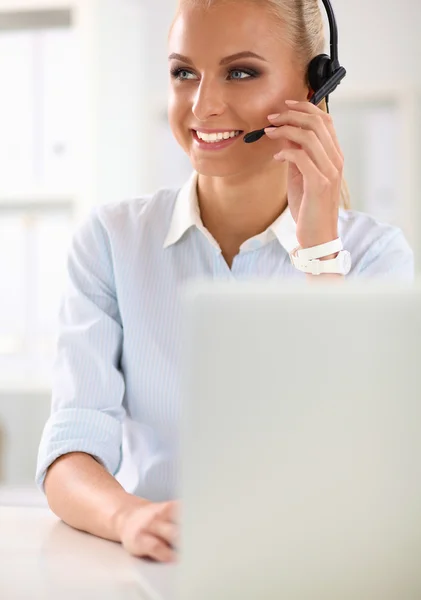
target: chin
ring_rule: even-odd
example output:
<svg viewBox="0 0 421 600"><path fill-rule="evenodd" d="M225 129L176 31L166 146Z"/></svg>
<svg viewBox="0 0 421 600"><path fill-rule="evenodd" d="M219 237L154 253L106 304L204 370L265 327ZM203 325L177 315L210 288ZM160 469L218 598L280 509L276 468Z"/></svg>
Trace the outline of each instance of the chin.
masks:
<svg viewBox="0 0 421 600"><path fill-rule="evenodd" d="M246 180L255 175L260 177L264 171L270 172L273 168L273 164L271 160L258 163L256 161L238 162L240 161L232 162L213 161L208 159L206 160L191 160L192 168L201 175L209 177L237 177Z"/></svg>
<svg viewBox="0 0 421 600"><path fill-rule="evenodd" d="M250 172L250 167L244 164L235 163L232 161L215 160L211 158L197 160L190 157L192 168L201 175L211 177L226 177L239 175L245 172Z"/></svg>
<svg viewBox="0 0 421 600"><path fill-rule="evenodd" d="M192 165L194 170L201 175L211 177L226 177L237 173L226 167L222 166L218 167L214 165L204 165L203 163L197 164L193 163Z"/></svg>

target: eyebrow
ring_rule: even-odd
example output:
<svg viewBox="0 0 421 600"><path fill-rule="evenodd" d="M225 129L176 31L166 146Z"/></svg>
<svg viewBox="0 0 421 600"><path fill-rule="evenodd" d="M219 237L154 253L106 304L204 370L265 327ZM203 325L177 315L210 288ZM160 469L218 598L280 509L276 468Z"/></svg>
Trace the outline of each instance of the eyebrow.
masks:
<svg viewBox="0 0 421 600"><path fill-rule="evenodd" d="M235 60L242 58L255 58L265 62L269 62L265 58L253 52L249 51L244 51L226 57L220 60L220 65L223 66L232 62ZM183 55L177 53L173 53L169 56L169 60L175 59L193 66L193 63L191 59Z"/></svg>

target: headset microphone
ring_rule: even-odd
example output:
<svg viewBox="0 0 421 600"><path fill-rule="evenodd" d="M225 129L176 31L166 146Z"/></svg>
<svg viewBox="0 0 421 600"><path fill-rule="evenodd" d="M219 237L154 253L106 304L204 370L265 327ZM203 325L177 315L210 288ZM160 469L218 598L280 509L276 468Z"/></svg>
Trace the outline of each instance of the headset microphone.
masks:
<svg viewBox="0 0 421 600"><path fill-rule="evenodd" d="M337 87L346 75L346 71L344 67L340 66L338 58L338 31L334 12L329 0L322 0L328 16L330 31L330 45L331 57L325 54L321 54L313 58L308 68L307 77L309 85L314 93L309 102L317 106L326 97L327 110L329 113L329 96ZM265 133L264 128L244 135L244 143L252 143L258 141ZM270 124L265 127L273 126Z"/></svg>

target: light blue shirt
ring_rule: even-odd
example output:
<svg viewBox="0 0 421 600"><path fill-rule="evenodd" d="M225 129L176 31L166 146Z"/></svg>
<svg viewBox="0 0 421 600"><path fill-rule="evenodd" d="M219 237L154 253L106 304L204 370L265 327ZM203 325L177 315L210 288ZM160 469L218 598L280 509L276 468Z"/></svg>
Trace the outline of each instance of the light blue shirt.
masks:
<svg viewBox="0 0 421 600"><path fill-rule="evenodd" d="M155 194L138 199L97 206L75 232L69 249L66 287L60 310L60 326L53 374L51 415L45 426L39 449L36 480L42 490L47 467L61 455L74 451L85 452L96 457L127 491L155 501L177 498L177 437L181 397L180 371L182 324L180 293L187 281L201 278L239 280L247 278L292 278L305 280L306 275L292 267L288 253L298 246L295 224L288 208L265 232L244 242L230 270L217 243L201 222L196 193L197 173L193 175L181 190L162 189ZM348 277L387 277L402 281L412 281L414 277L413 254L400 229L377 221L367 214L340 209L339 234L352 257L353 267Z"/></svg>

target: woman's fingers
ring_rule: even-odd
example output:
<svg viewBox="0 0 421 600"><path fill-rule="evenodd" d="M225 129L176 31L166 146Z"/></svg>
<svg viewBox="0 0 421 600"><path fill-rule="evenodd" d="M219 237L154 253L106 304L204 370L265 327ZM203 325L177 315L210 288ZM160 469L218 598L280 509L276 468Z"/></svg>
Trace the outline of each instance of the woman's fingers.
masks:
<svg viewBox="0 0 421 600"><path fill-rule="evenodd" d="M149 527L149 533L159 538L164 541L170 546L174 548L178 546L178 526L173 523L156 518L152 522Z"/></svg>
<svg viewBox="0 0 421 600"><path fill-rule="evenodd" d="M176 554L166 542L152 534L144 532L141 536L138 553L135 554L140 557L148 557L159 562L174 562L176 558Z"/></svg>
<svg viewBox="0 0 421 600"><path fill-rule="evenodd" d="M162 503L158 505L158 513L162 519L173 523L177 523L178 519L179 503L176 501L167 501L169 502Z"/></svg>
<svg viewBox="0 0 421 600"><path fill-rule="evenodd" d="M329 180L319 171L304 149L296 149L290 148L283 150L277 155L278 159L288 161L294 163L305 179L310 185L313 190L318 193L328 186Z"/></svg>
<svg viewBox="0 0 421 600"><path fill-rule="evenodd" d="M307 153L318 169L327 177L333 177L335 173L335 168L331 161L321 140L313 130L306 130L293 126L285 125L276 130L268 130L267 135L272 139L286 139L295 143L302 147Z"/></svg>
<svg viewBox="0 0 421 600"><path fill-rule="evenodd" d="M301 102L290 106L290 109L283 112L276 116L271 116L270 121L277 129L267 128L265 130L269 138L276 139L277 135L277 131L281 130L283 125L289 125L312 131L317 135L324 147L327 154L335 167L339 168L343 160L343 156L331 116L312 104L308 102Z"/></svg>
<svg viewBox="0 0 421 600"><path fill-rule="evenodd" d="M176 554L174 550L178 543L178 526L176 522L178 517L178 501L162 503L148 503L129 508L124 514L120 522L120 538L123 546L131 555L139 557L148 557L161 562L175 561Z"/></svg>

